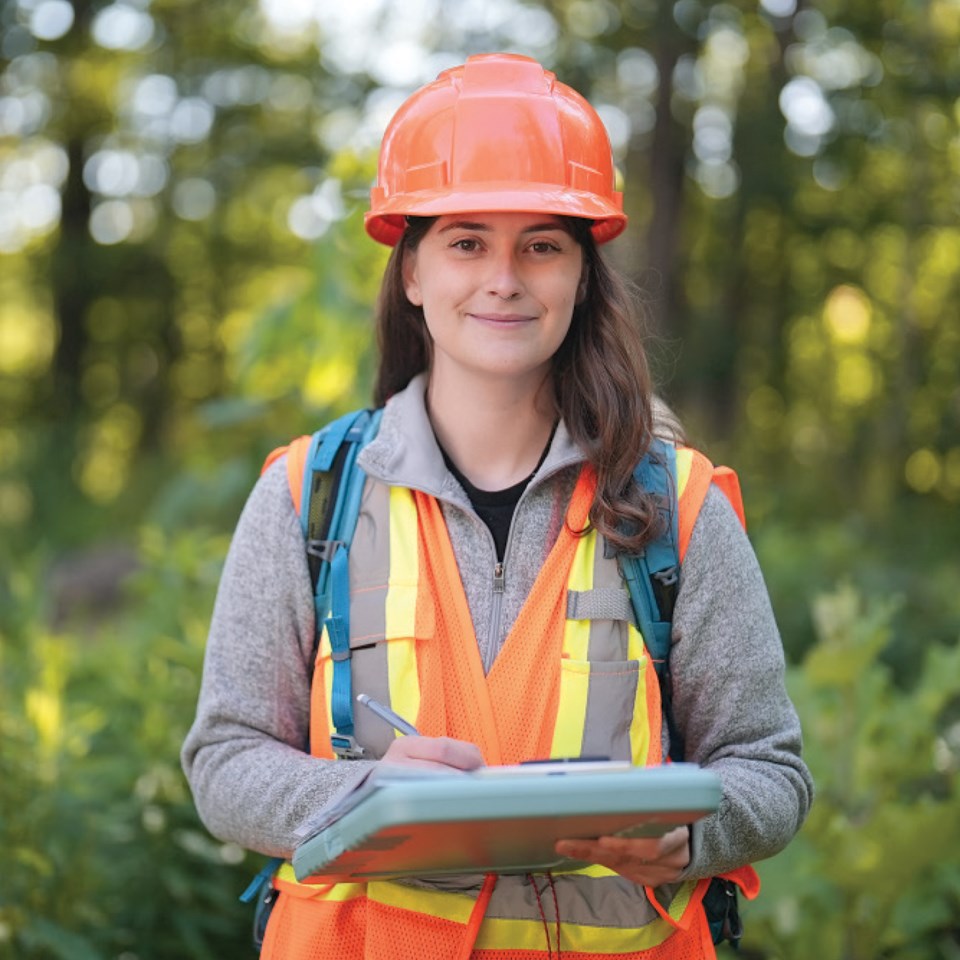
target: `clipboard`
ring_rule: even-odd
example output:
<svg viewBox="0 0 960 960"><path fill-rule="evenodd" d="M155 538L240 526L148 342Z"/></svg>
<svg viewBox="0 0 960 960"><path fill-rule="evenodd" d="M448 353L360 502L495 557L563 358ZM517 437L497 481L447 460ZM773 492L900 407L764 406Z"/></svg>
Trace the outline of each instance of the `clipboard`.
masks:
<svg viewBox="0 0 960 960"><path fill-rule="evenodd" d="M471 873L525 873L578 868L584 864L558 856L554 850L556 840L605 836L659 836L678 825L689 824L717 810L722 790L718 775L690 763L644 768L615 764L608 770L576 770L576 764L546 764L529 774L518 767L483 767L480 772L420 777L408 773L397 779L384 778L357 791L355 804L298 845L291 859L295 874L300 882L318 883Z"/></svg>

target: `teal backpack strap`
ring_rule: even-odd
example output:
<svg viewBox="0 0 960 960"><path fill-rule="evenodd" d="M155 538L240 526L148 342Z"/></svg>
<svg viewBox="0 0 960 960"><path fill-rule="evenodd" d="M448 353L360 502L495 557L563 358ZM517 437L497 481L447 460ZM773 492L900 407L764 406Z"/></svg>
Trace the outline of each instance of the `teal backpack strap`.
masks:
<svg viewBox="0 0 960 960"><path fill-rule="evenodd" d="M669 664L673 610L679 586L679 550L676 452L673 445L654 437L649 449L635 469L634 478L640 489L654 495L659 502L662 516L661 533L657 538L647 544L640 555L619 555L620 569L628 590L635 618L654 665L659 681L662 701L670 735L670 755L675 761L682 758L683 744L672 720L670 671Z"/></svg>
<svg viewBox="0 0 960 960"><path fill-rule="evenodd" d="M240 902L247 903L255 901L252 936L254 949L257 953L261 951L269 918L279 893L273 885L273 878L283 862L282 858L274 857L268 860L239 898Z"/></svg>
<svg viewBox="0 0 960 960"><path fill-rule="evenodd" d="M312 439L305 464L301 505L301 520L314 590L314 605L317 628L311 670L322 629L326 627L331 645L333 676L331 708L334 728L331 738L335 755L344 758L360 757L362 753L353 736L353 708L350 661L348 553L356 525L366 473L356 464L357 455L378 431L382 410L362 410L344 416L316 433Z"/></svg>
<svg viewBox="0 0 960 960"><path fill-rule="evenodd" d="M354 740L350 668L348 550L355 530L365 478L365 472L355 464L358 453L377 433L383 410L361 410L346 415L327 425L312 436L305 462L301 500L300 524L304 536L314 596L314 605L317 628L310 662L312 671L322 628L326 624L330 638L334 662L333 704L336 733L331 737L335 753L342 757L360 756L362 752ZM280 858L270 858L239 898L244 902L256 901L253 938L257 951L262 945L267 921L277 895L271 879L284 861Z"/></svg>

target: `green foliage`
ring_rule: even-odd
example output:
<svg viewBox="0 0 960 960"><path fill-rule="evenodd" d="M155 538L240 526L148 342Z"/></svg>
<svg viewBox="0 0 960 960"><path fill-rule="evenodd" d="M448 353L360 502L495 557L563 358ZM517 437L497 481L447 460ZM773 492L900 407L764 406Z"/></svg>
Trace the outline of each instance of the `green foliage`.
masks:
<svg viewBox="0 0 960 960"><path fill-rule="evenodd" d="M249 913L234 902L250 870L237 849L212 842L198 824L178 768L177 749L193 713L205 627L225 538L267 451L367 398L374 368L370 316L387 251L364 236L360 214L374 173L370 131L407 86L417 42L430 69L480 49L532 53L630 129L615 145L632 226L611 253L649 295L660 347L653 366L696 445L740 471L753 535L793 664L792 681L821 795L800 839L764 869L766 894L749 912L750 951L764 957L956 959L957 872L955 648L960 626L957 505L960 501L958 142L958 4L809 0L781 18L766 11L789 4L631 0L506 0L482 23L448 3L419 25L400 1L381 4L375 18L314 20L309 5L156 2L136 9L154 39L97 42L96 21L109 6L74 2L74 26L58 37L41 34L47 5L0 0L0 198L12 212L0 219L0 816L4 877L0 890L0 957L242 957ZM59 620L48 572L69 552L134 541L145 524L125 606L104 619ZM806 114L826 103L831 128L811 139L790 131L780 97L793 80L807 81ZM404 57L385 54L391 37L404 38ZM209 129L173 123L209 114ZM90 161L101 151L121 151L99 168ZM374 39L364 60L361 21Z"/></svg>
<svg viewBox="0 0 960 960"><path fill-rule="evenodd" d="M40 562L26 563L6 576L0 672L0 841L5 869L0 894L0 956L21 959L97 960L121 955L141 959L179 957L208 958L247 951L249 914L236 900L252 870L242 849L212 841L197 820L178 759L179 747L193 716L207 620L226 543L203 532L169 538L156 529L143 532L140 569L130 578L128 607L108 623L79 622L71 630L45 627L45 574Z"/></svg>
<svg viewBox="0 0 960 960"><path fill-rule="evenodd" d="M882 660L894 669L898 685L904 686L916 681L922 661L921 636L925 642L949 642L960 635L960 566L957 558L955 529L930 502L915 498L903 498L894 512L877 521L852 511L836 521L801 521L781 503L770 508L764 504L773 493L755 479L744 487L752 539L768 584L789 660L797 663L817 638L809 597L833 589L836 583L847 581L867 596L896 596L900 602L891 612L892 641L881 651Z"/></svg>
<svg viewBox="0 0 960 960"><path fill-rule="evenodd" d="M760 867L764 890L759 900L746 908L747 946L769 960L797 960L815 955L828 960L877 960L881 958L956 958L959 950L960 884L960 697L955 680L960 674L960 646L933 645L924 650L917 682L904 691L878 657L890 640L895 602L881 596L865 597L848 585L818 597L813 609L818 639L801 666L791 669L788 686L804 724L806 757L817 784L817 798L806 825L785 852Z"/></svg>

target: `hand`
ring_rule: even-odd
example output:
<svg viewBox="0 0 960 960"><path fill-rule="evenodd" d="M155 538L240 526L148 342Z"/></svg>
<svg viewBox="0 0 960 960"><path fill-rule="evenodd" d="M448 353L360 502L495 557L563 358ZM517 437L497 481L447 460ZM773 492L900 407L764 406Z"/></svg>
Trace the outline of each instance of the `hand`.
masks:
<svg viewBox="0 0 960 960"><path fill-rule="evenodd" d="M560 855L590 863L600 864L641 885L654 886L675 881L690 861L690 832L688 826L680 826L658 838L631 838L607 836L592 840L561 840L556 843L555 850Z"/></svg>
<svg viewBox="0 0 960 960"><path fill-rule="evenodd" d="M484 765L484 761L479 749L475 744L446 737L400 736L392 742L382 758L386 762L430 768L452 768L460 770L471 770Z"/></svg>

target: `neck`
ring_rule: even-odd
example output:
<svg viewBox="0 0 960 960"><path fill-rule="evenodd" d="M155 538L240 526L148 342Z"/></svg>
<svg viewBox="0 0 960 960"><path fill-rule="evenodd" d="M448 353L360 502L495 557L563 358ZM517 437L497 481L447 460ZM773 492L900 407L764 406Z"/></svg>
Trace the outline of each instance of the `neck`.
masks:
<svg viewBox="0 0 960 960"><path fill-rule="evenodd" d="M452 460L473 485L483 490L502 490L522 481L535 470L550 436L555 420L552 386L549 380L533 388L508 381L474 380L468 377L459 377L456 384L431 376L427 392L427 402L430 419L439 442Z"/></svg>

